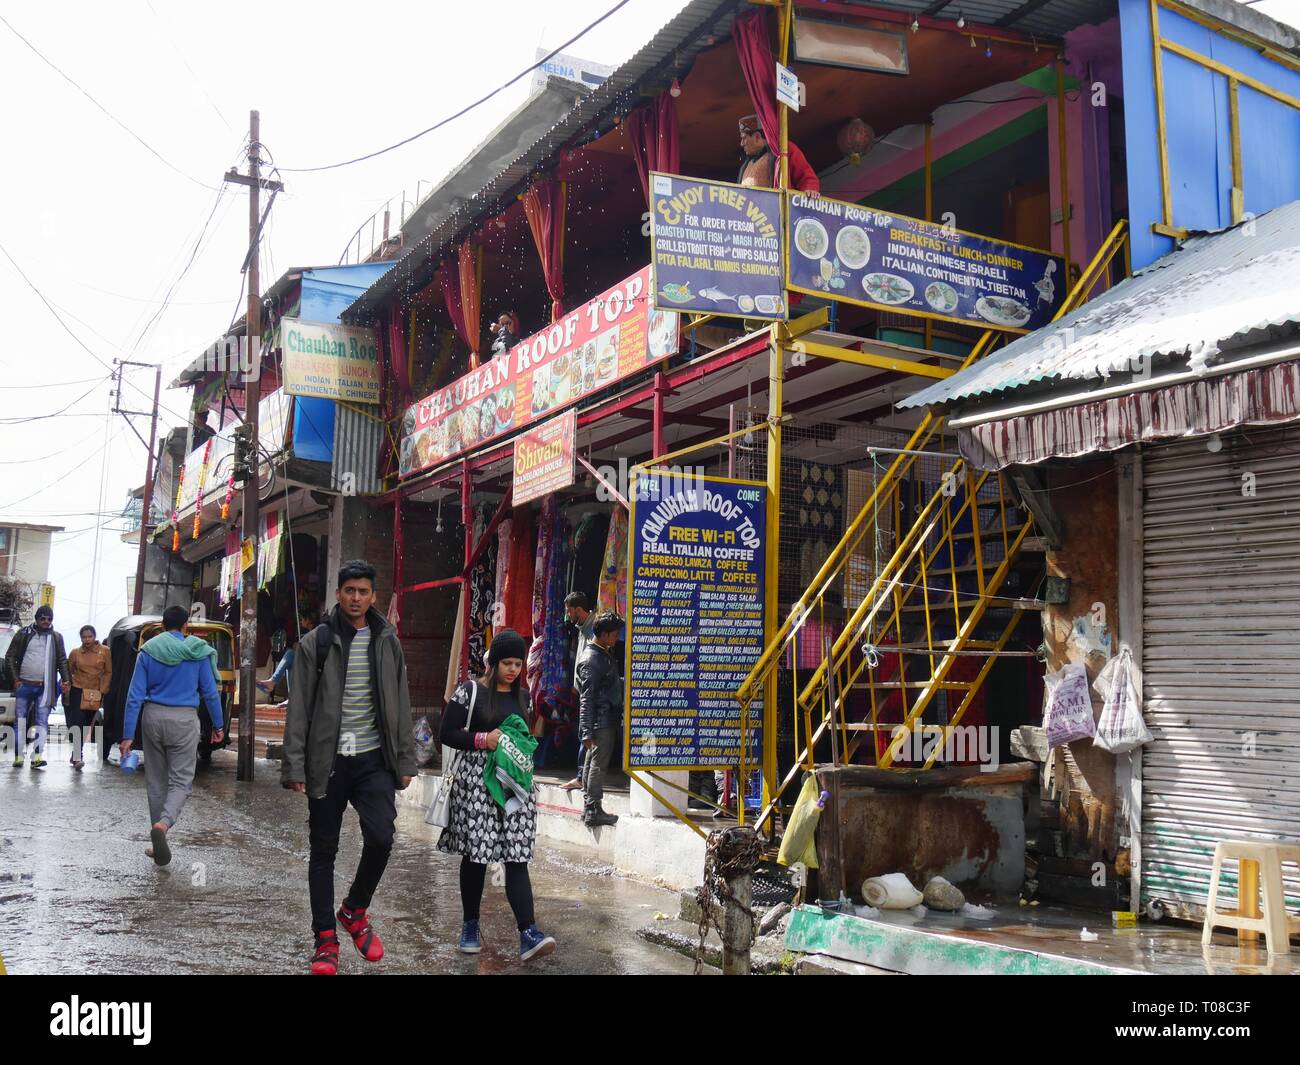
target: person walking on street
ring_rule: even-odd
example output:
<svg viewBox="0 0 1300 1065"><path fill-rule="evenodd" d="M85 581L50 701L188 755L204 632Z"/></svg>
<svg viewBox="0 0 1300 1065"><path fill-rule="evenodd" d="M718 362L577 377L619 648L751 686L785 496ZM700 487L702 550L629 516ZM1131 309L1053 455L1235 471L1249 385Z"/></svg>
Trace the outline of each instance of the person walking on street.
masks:
<svg viewBox="0 0 1300 1065"><path fill-rule="evenodd" d="M62 682L62 693L66 699L70 679L63 637L53 629L53 610L47 605L41 605L35 612L33 624L24 627L14 636L6 653L6 658L16 684L15 695L16 712L14 768L23 768L28 717L34 717L36 733L31 768L36 771L47 766L44 754L50 712L59 696L58 681Z"/></svg>
<svg viewBox="0 0 1300 1065"><path fill-rule="evenodd" d="M488 670L483 680L462 682L443 712L439 741L461 752L456 762L450 800L450 821L436 845L441 852L461 854L460 889L464 922L458 948L465 954L481 952L480 908L488 863L504 863L506 893L520 933L520 960L543 956L555 950L555 940L537 929L528 864L534 857L537 813L535 787L530 789L525 800L509 813L492 796L485 781L485 768L503 738L502 727L512 715L527 719L527 690L522 679L528 647L522 636L512 629L503 629L494 636L487 655Z"/></svg>
<svg viewBox="0 0 1300 1065"><path fill-rule="evenodd" d="M336 975L340 958L337 926L340 922L364 960L377 963L384 955L384 948L367 914L389 859L395 834L395 791L407 788L417 772L406 663L395 628L374 608L376 571L366 560L345 561L338 574L337 604L319 627L298 642L289 690L281 780L284 786L308 796L310 850L308 876L315 944L310 970L315 975ZM350 802L360 817L363 848L354 878L338 912L334 911L334 870L343 816Z"/></svg>
<svg viewBox="0 0 1300 1065"><path fill-rule="evenodd" d="M286 690L291 683L293 665L296 655L296 649L302 638L317 627L317 617L315 613L304 610L300 614L298 622L298 637L291 646L287 649L269 678L256 682L256 686L266 694L272 696L279 681L283 677L286 683Z"/></svg>
<svg viewBox="0 0 1300 1065"><path fill-rule="evenodd" d="M112 678L111 656L107 647L97 641L96 631L92 625L84 625L80 631L81 645L69 655L70 690L64 701L65 719L73 740L72 766L77 772L83 769L84 740L93 728L96 716L110 687Z"/></svg>
<svg viewBox="0 0 1300 1065"><path fill-rule="evenodd" d="M612 612L603 612L592 621L594 635L576 669L576 677L579 696L579 738L587 752L584 792L583 822L590 827L615 824L619 818L603 810L604 778L617 746L622 723L623 701L623 684L613 652L623 626L623 619Z"/></svg>
<svg viewBox="0 0 1300 1065"><path fill-rule="evenodd" d="M151 821L151 845L145 852L158 866L166 866L172 858L167 835L176 822L192 790L201 728L199 713L200 698L214 723L225 721L219 690L215 648L200 637L185 634L189 613L186 608L175 604L163 612L163 632L144 643L137 658L126 699L121 753L124 758L131 752L137 723L141 719L146 787ZM214 745L222 741L224 730L218 725L210 735Z"/></svg>
<svg viewBox="0 0 1300 1065"><path fill-rule="evenodd" d="M572 591L565 598L564 604L567 621L577 630L577 652L574 659L576 677L576 663L580 662L593 636L592 626L594 622L589 595L580 591ZM578 743L576 775L560 787L567 792L581 788L587 751L581 742Z"/></svg>

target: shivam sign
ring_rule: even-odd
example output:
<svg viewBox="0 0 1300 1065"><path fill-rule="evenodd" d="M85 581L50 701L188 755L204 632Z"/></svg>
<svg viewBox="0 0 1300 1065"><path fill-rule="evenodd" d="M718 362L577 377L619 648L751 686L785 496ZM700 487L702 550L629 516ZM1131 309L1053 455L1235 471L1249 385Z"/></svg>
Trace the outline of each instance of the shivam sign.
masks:
<svg viewBox="0 0 1300 1065"><path fill-rule="evenodd" d="M290 395L372 404L379 403L380 393L378 343L374 330L328 323L304 321L294 318L284 318L280 324L280 339L284 368L284 391Z"/></svg>

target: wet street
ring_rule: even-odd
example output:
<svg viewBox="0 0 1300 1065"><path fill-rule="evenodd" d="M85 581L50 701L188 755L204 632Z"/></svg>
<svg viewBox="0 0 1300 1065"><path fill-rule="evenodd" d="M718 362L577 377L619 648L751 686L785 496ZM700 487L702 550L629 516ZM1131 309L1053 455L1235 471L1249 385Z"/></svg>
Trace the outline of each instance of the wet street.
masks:
<svg viewBox="0 0 1300 1065"><path fill-rule="evenodd" d="M171 836L172 865L159 869L143 853L149 829L143 772L128 777L111 765L73 773L66 746L43 772L0 766L0 953L10 974L306 973L312 943L306 877L307 849L306 799L278 786L278 765L259 761L255 785L237 784L233 751L220 752L197 776L194 792ZM379 964L366 964L344 939L340 973L534 973L559 974L688 973L690 961L637 939L633 932L660 911L676 913L676 895L612 875L576 851L540 843L531 871L539 926L559 942L555 954L527 964L518 961L518 935L502 889L488 882L482 909L484 953L468 958L454 949L461 921L457 882L458 857L438 853L419 809L400 806L394 853L370 911L387 952ZM348 811L336 869L336 906L347 889L361 847L356 815Z"/></svg>

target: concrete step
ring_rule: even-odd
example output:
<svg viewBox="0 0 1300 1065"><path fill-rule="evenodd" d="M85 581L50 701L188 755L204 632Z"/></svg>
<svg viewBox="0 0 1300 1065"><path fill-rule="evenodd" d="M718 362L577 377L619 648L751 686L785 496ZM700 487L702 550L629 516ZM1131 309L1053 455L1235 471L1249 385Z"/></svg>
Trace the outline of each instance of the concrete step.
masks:
<svg viewBox="0 0 1300 1065"><path fill-rule="evenodd" d="M638 930L637 935L644 940L665 947L690 958L695 958L699 947L698 926L678 919L656 920ZM755 941L751 948L751 972L755 974L778 974L791 972L794 959L783 947L779 938L764 937ZM707 965L721 967L721 942L716 929L710 928L704 943L704 960Z"/></svg>
<svg viewBox="0 0 1300 1065"><path fill-rule="evenodd" d="M606 865L619 873L678 891L698 884L704 868L705 838L675 817L655 818L632 815L628 790L606 790L604 809L620 817L616 825L592 829L582 823L582 792L564 792L555 778L535 777L538 793L538 838L583 848L594 863ZM440 773L423 769L407 790L398 794L399 801L426 808L432 799ZM705 834L715 825L706 818L702 823Z"/></svg>

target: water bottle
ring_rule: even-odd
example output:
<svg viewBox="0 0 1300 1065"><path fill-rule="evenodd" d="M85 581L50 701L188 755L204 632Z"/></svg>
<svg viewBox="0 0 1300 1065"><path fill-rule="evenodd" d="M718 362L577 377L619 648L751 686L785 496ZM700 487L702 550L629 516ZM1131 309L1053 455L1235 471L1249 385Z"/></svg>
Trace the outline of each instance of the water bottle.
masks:
<svg viewBox="0 0 1300 1065"><path fill-rule="evenodd" d="M128 774L134 773L138 767L140 759L139 752L133 749L120 759L120 768L123 773Z"/></svg>

